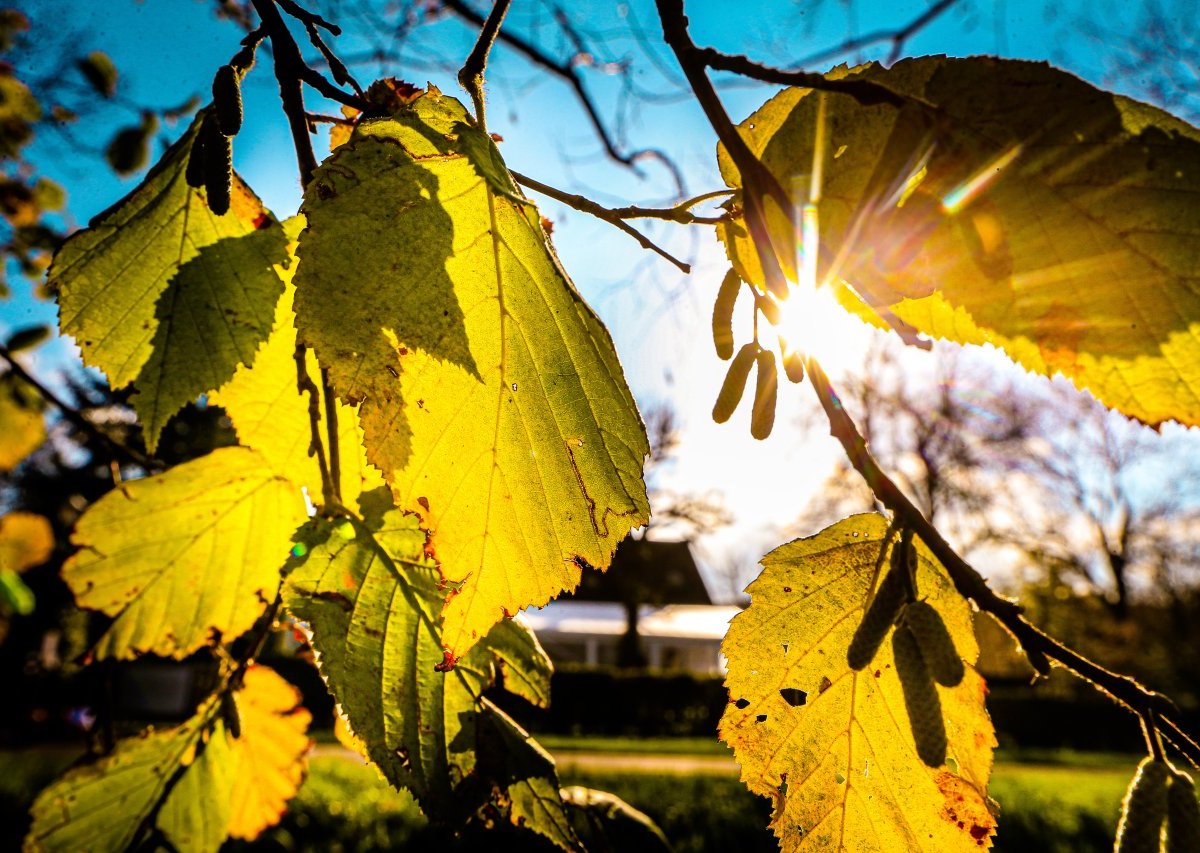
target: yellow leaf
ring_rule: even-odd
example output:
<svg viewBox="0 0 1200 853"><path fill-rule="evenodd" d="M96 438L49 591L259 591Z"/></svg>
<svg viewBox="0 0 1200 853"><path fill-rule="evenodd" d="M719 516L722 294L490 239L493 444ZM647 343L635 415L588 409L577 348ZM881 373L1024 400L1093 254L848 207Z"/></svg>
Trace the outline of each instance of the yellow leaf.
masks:
<svg viewBox="0 0 1200 853"><path fill-rule="evenodd" d="M924 57L883 68L874 64L840 74L871 80L912 99L903 109L883 104L864 106L847 95L786 89L740 125L749 145L790 192L792 177L811 173L819 100L825 99L827 145L820 202L820 277L848 281L866 304L936 338L998 346L1027 369L1047 375L1061 373L1121 412L1155 426L1168 419L1200 425L1200 298L1195 247L1200 237L1200 207L1195 176L1200 168L1200 132L1155 108L1099 90L1046 64L984 58ZM757 253L739 220L717 228L737 271L753 283L764 284ZM740 187L738 171L721 148L720 167L730 186ZM792 227L781 219L773 229Z"/></svg>
<svg viewBox="0 0 1200 853"><path fill-rule="evenodd" d="M300 704L300 693L290 684L268 667L254 666L245 673L244 686L235 695L240 722L240 736L230 741L235 765L231 795L231 811L228 833L233 838L253 839L280 819L304 778L307 766L305 756L312 744L306 733L312 716Z"/></svg>
<svg viewBox="0 0 1200 853"><path fill-rule="evenodd" d="M948 744L948 766L929 768L917 756L900 681L894 669L890 642L885 642L867 669L852 671L846 661L848 645L884 572L877 569L886 522L871 514L850 517L812 537L785 544L763 558L763 572L749 588L752 605L733 620L722 649L728 661L729 704L720 723L720 737L734 749L744 783L754 792L775 800L772 827L786 850L937 851L977 850L987 845L996 825L986 793L995 739L984 704L985 682L971 666L958 688L939 688ZM969 607L929 552L918 543L917 594L941 613L962 658L972 664L978 655Z"/></svg>
<svg viewBox="0 0 1200 853"><path fill-rule="evenodd" d="M41 404L36 391L11 373L0 375L0 473L11 470L44 441L46 436Z"/></svg>
<svg viewBox="0 0 1200 853"><path fill-rule="evenodd" d="M607 332L562 272L533 205L521 197L489 137L473 127L463 105L431 89L391 118L364 121L319 170L306 195L303 209L309 223L298 248L296 311L300 340L314 348L341 399L360 403L369 461L379 466L391 484L398 507L423 517L450 593L443 614L445 644L459 658L507 613L542 604L579 582L581 562L606 569L617 543L649 514L641 472L649 444Z"/></svg>
<svg viewBox="0 0 1200 853"><path fill-rule="evenodd" d="M300 491L272 471L253 450L228 446L150 478L129 482L95 502L79 520L71 540L81 549L64 565L63 576L81 607L103 611L116 619L95 647L97 657L131 657L144 652L181 658L220 635L230 640L248 629L275 596L293 532L307 517Z"/></svg>
<svg viewBox="0 0 1200 853"><path fill-rule="evenodd" d="M225 409L232 421L240 443L257 451L275 473L306 489L313 502L321 501L322 485L317 460L309 452L311 437L308 394L301 395L298 389L295 355L296 338L292 280L296 267L296 257L291 253L289 265L276 267L286 289L276 306L273 330L251 366L239 366L233 378L208 400ZM342 503L352 507L360 494L383 485L381 473L366 461L357 408L340 402L337 406ZM303 227L303 217L296 217L285 222L285 229L293 240ZM320 388L320 372L310 354L308 368L310 379ZM325 417L321 413L320 430L327 449ZM294 243L288 248L294 252Z"/></svg>
<svg viewBox="0 0 1200 853"><path fill-rule="evenodd" d="M9 570L19 573L43 563L51 556L54 546L54 535L48 520L43 515L26 512L11 512L0 517L0 570Z"/></svg>

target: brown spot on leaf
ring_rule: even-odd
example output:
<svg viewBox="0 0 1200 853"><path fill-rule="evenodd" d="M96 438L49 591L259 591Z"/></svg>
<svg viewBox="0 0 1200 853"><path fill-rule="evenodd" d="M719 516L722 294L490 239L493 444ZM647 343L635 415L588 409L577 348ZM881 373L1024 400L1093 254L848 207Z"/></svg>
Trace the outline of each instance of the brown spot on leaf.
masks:
<svg viewBox="0 0 1200 853"><path fill-rule="evenodd" d="M441 672L447 672L451 670L455 667L457 660L455 656L449 648L443 650L443 660L439 663L435 665L434 670Z"/></svg>
<svg viewBox="0 0 1200 853"><path fill-rule="evenodd" d="M417 503L427 512L431 509L427 497L423 496L417 497Z"/></svg>

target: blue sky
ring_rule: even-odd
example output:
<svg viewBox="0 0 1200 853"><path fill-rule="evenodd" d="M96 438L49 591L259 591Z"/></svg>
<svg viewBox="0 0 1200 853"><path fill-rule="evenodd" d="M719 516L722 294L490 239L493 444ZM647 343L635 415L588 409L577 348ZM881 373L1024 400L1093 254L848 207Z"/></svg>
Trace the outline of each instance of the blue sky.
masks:
<svg viewBox="0 0 1200 853"><path fill-rule="evenodd" d="M723 426L713 425L708 413L725 369L713 352L707 329L712 296L727 266L710 233L653 225L645 229L672 251L695 262L689 279L605 224L543 201L564 266L610 327L635 394L643 405L670 402L686 431L679 458L661 474L662 486L723 496L738 518L735 526L708 541L705 563L752 562L809 500L841 452L830 441L788 428L814 403L807 387L784 390L775 434L765 443L750 440L745 411ZM62 33L70 27L70 49L107 51L122 71L120 95L139 104L172 105L207 91L213 71L236 51L241 32L215 17L211 0L109 0L103 3L29 0L18 4L33 20L32 42L48 46L34 61L42 67L20 71L45 73L61 64ZM666 171L649 163L642 178L604 158L570 90L500 46L489 70L489 126L504 137L501 149L512 169L608 204L663 203L676 192ZM632 80L649 96L622 108L622 77L593 70L586 78L603 114L626 146L661 148L680 166L691 194L717 188L713 134L694 102L667 97L678 90L674 61L661 45L652 2L576 2L565 6L580 31L595 39L597 64L629 58L636 70ZM1088 79L1140 95L1147 83L1136 74L1113 77L1122 34L1137 32L1144 5L1109 2L1063 4L1001 0L995 3L959 3L908 42L905 54L994 54L1051 61ZM901 25L928 7L924 2L791 2L690 0L688 8L696 41L784 66L860 34ZM246 85L246 125L235 146L235 166L281 218L295 212L300 196L292 150L267 58L263 56ZM452 71L469 50L474 32L449 18L417 30L402 47L402 63L388 72L421 85L430 80L447 92L458 93ZM31 151L45 173L67 187L72 221L82 223L137 184L62 157L60 149L39 141ZM555 33L549 5L536 0L517 0L506 26L565 56L564 40ZM54 306L34 300L18 286L13 300L0 304L0 332L33 322L53 322ZM346 56L361 54L386 35L348 15L340 19L347 33L333 45ZM721 91L731 114L739 120L768 97L772 88L725 83ZM118 126L136 121L135 113L105 110L103 120L77 126L76 135L101 148ZM74 356L71 346L60 343L45 349L34 366L50 373ZM1161 3L1165 19L1185 28L1196 19L1194 2ZM887 44L841 58L856 61L887 55ZM355 68L365 85L377 67ZM332 112L334 107L310 98L310 109ZM864 343L870 334L859 328L845 334ZM183 130L177 126L163 129L164 144ZM631 25L645 31L642 42L629 36Z"/></svg>

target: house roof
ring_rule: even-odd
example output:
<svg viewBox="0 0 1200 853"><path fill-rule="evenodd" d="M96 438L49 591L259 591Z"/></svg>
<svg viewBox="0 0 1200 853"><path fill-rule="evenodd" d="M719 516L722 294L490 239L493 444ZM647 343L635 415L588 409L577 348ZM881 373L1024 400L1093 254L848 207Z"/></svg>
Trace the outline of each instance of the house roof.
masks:
<svg viewBox="0 0 1200 853"><path fill-rule="evenodd" d="M579 588L571 595L563 596L564 600L603 602L631 602L662 605L711 605L712 601L691 551L690 543L684 541L662 542L628 537L619 544L608 572L585 570Z"/></svg>

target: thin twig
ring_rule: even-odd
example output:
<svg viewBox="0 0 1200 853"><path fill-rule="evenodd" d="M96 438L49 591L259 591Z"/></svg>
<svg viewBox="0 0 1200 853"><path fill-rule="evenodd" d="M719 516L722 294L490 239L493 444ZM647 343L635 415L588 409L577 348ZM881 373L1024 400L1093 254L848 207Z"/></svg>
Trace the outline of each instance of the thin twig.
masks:
<svg viewBox="0 0 1200 853"><path fill-rule="evenodd" d="M135 449L129 447L107 435L94 424L80 411L64 401L27 371L14 357L7 347L0 345L0 357L7 361L11 372L34 389L45 400L57 408L67 420L89 436L99 441L114 458L138 466L147 471L151 471L162 466Z"/></svg>
<svg viewBox="0 0 1200 853"><path fill-rule="evenodd" d="M852 78L840 79L828 79L823 74L794 70L786 70L760 64L744 56L725 54L710 48L696 48L694 55L697 61L715 70L726 71L764 82L780 85L795 86L848 95L864 105L888 104L901 107L911 99L873 81Z"/></svg>
<svg viewBox="0 0 1200 853"><path fill-rule="evenodd" d="M670 221L680 224L717 224L727 221L728 216L702 216L691 213L690 208L703 201L732 194L733 190L722 190L705 193L670 208L651 208L634 205L617 208L606 208L584 196L570 193L548 185L517 172L512 172L513 177L522 185L583 211L607 220L611 218L622 219L646 218Z"/></svg>
<svg viewBox="0 0 1200 853"><path fill-rule="evenodd" d="M624 221L624 217L617 211L606 208L583 196L569 193L556 189L526 176L513 172L513 177L521 184L533 190L605 221L632 237L644 248L656 253L688 275L691 270L690 265L680 260L662 248ZM655 218L671 219L670 215ZM686 209L683 214L692 216ZM659 211L664 214L669 211Z"/></svg>
<svg viewBox="0 0 1200 853"><path fill-rule="evenodd" d="M849 39L834 47L810 55L793 65L791 69L798 69L841 57L848 53L882 42L891 42L887 65L896 61L909 39L955 4L959 0L938 0L927 9L908 23L896 29L880 30Z"/></svg>
<svg viewBox="0 0 1200 853"><path fill-rule="evenodd" d="M458 81L472 98L479 129L486 132L484 85L484 76L489 54L499 32L505 16L512 0L495 0L493 7L483 24L473 48L464 63L458 74Z"/></svg>
<svg viewBox="0 0 1200 853"><path fill-rule="evenodd" d="M1134 679L1105 669L1041 631L1026 619L1018 603L995 594L977 571L962 559L878 465L849 414L845 409L817 360L810 355L805 358L806 369L830 424L831 435L839 440L851 464L862 477L880 503L900 519L902 524L916 533L946 570L959 593L993 616L1013 635L1036 668L1046 659L1054 660L1143 718L1151 713L1157 724L1165 727L1173 743L1194 763L1200 762L1200 747L1180 729L1174 718L1179 711L1167 697L1146 688Z"/></svg>

